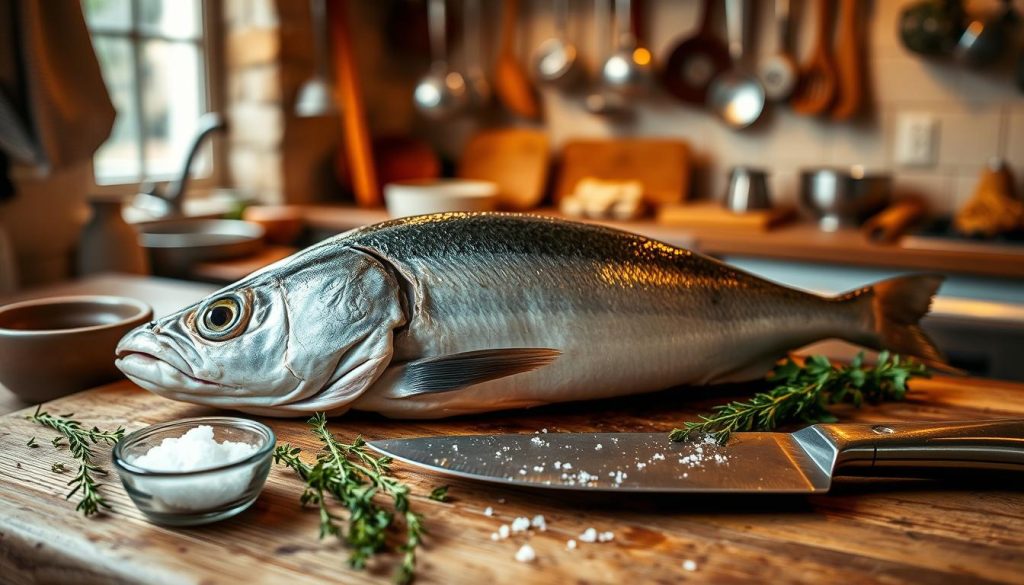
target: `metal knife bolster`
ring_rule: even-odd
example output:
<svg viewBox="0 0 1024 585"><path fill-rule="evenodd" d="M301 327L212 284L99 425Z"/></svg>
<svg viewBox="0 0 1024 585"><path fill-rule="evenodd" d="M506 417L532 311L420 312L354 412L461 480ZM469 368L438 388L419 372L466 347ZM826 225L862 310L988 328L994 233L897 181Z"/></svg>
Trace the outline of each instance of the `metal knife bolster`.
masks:
<svg viewBox="0 0 1024 585"><path fill-rule="evenodd" d="M835 424L817 424L798 431L793 435L818 466L826 473L839 475L845 473L864 474L865 468L914 471L918 470L955 468L1018 471L1024 471L1024 419L1008 420L970 421L939 423Z"/></svg>

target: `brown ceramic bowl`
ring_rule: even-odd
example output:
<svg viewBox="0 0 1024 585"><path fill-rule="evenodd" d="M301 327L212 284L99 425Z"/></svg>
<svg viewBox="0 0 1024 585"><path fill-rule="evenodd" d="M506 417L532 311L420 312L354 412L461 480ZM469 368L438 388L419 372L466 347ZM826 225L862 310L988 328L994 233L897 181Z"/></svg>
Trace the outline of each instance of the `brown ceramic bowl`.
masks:
<svg viewBox="0 0 1024 585"><path fill-rule="evenodd" d="M38 403L119 379L121 375L114 365L114 351L121 337L130 330L153 319L152 309L146 304L135 299L112 296L71 296L36 299L0 306L0 383L24 401Z"/></svg>

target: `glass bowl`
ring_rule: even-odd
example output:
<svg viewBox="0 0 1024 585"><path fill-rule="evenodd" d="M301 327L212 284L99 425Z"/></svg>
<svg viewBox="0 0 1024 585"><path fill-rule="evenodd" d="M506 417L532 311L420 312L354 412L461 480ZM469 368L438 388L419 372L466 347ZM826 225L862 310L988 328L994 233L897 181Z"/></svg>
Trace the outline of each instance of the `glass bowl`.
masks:
<svg viewBox="0 0 1024 585"><path fill-rule="evenodd" d="M247 509L258 497L269 473L276 438L274 432L264 424L246 419L229 417L199 417L179 420L153 425L131 433L115 445L111 459L128 494L136 506L154 523L172 526L191 526L210 523L231 517ZM248 443L257 447L257 451L244 459L212 467L189 471L157 471L137 466L131 463L167 438L178 438L199 424L213 427L214 440Z"/></svg>

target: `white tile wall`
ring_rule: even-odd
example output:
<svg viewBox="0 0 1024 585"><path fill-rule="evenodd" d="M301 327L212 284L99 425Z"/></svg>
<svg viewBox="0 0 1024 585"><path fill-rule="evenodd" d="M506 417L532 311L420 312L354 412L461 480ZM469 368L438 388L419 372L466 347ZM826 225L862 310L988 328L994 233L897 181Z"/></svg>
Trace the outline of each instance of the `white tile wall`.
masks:
<svg viewBox="0 0 1024 585"><path fill-rule="evenodd" d="M801 166L863 164L872 169L893 171L898 191L927 196L938 211L952 211L969 196L982 166L992 156L1006 157L1024 193L1024 97L1015 87L1008 71L975 72L947 63L923 60L903 49L896 34L899 11L918 0L877 0L865 3L872 10L867 25L869 63L868 75L875 107L868 119L844 124L800 117L778 107L758 128L739 133L726 128L705 111L683 105L662 94L641 107L633 124L622 127L582 111L579 100L547 97L547 123L556 144L574 136L607 136L619 134L677 136L690 141L705 168L698 172L698 190L717 197L731 164L755 164L775 171L776 200L795 200L796 176ZM940 121L937 165L931 168L902 169L893 160L894 121L900 112L933 112ZM689 35L696 25L699 0L648 0L645 44L652 48L656 59L665 57L678 40ZM530 20L519 41L523 56L553 33L548 1L525 2ZM573 0L573 34L586 62L594 63L593 10L591 0ZM753 45L760 55L775 49L770 0L748 0L757 13ZM801 55L809 51L811 10L808 0L792 0L802 25L794 36ZM973 12L999 8L1000 0L970 0L967 7ZM1024 0L1015 0L1016 7L1024 14ZM1018 35L1017 44L1024 43L1024 35Z"/></svg>

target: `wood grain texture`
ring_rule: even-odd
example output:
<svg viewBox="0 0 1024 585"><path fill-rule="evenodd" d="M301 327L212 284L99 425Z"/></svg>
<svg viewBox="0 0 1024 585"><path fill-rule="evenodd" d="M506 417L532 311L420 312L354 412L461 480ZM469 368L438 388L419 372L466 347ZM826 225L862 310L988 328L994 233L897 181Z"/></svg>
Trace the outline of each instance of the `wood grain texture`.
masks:
<svg viewBox="0 0 1024 585"><path fill-rule="evenodd" d="M419 583L674 583L682 582L843 583L1020 583L1024 570L1024 496L1019 479L969 477L949 482L846 480L829 495L806 497L646 497L594 496L508 489L433 477L397 464L397 471L419 495L412 504L425 515L430 533L420 557ZM345 564L346 552L337 542L318 541L316 511L298 507L301 484L289 471L275 467L256 505L234 519L205 527L171 530L146 523L113 475L103 488L115 510L97 519L81 518L64 499L66 475L51 474L50 464L69 458L49 445L50 431L24 420L24 411L0 418L0 581L7 583L375 583L386 583L397 559L392 555L376 560L365 573L352 570ZM441 421L393 421L370 415L345 416L332 421L332 429L344 439L360 434L369 439L435 434L558 431L662 431L722 400L754 389L749 385L702 389L682 388L642 397L565 405ZM843 420L869 422L1024 417L1024 385L973 379L914 380L907 402L841 411ZM74 412L83 423L137 429L154 422L215 413L212 409L168 401L122 382L45 404L49 412ZM545 515L549 530L494 543L488 535L516 516ZM283 440L311 449L315 444L300 420L264 419ZM615 532L615 541L566 550L565 542L590 527ZM423 495L439 483L451 483L449 504L427 500ZM514 561L515 552L524 541L536 548L538 559L529 565ZM681 568L688 558L698 563L695 573ZM109 466L108 449L97 449L101 463ZM33 435L42 446L31 450L24 443ZM493 518L482 514L487 506L495 508Z"/></svg>

